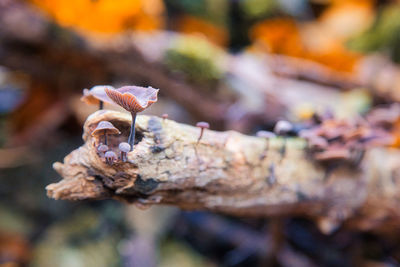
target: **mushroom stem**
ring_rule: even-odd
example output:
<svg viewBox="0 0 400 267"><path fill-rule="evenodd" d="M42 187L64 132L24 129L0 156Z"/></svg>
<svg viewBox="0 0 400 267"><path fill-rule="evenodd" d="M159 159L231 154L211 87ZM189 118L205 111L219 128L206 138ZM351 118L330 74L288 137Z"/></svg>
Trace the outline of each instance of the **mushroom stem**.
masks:
<svg viewBox="0 0 400 267"><path fill-rule="evenodd" d="M201 128L201 131L197 141L197 145L199 143L203 135L204 128Z"/></svg>
<svg viewBox="0 0 400 267"><path fill-rule="evenodd" d="M136 114L138 113L131 112L132 118L131 129L130 134L128 140L128 142L131 147L130 151L134 150L133 149L135 138L135 126Z"/></svg>
<svg viewBox="0 0 400 267"><path fill-rule="evenodd" d="M267 137L266 142L266 146L260 157L261 160L267 157L267 154L269 149L270 143L270 141Z"/></svg>
<svg viewBox="0 0 400 267"><path fill-rule="evenodd" d="M283 137L283 144L280 151L281 157L281 161L285 156L286 152L286 148L287 138L285 134Z"/></svg>
<svg viewBox="0 0 400 267"><path fill-rule="evenodd" d="M104 102L103 101L99 101L99 110L102 110L104 105Z"/></svg>
<svg viewBox="0 0 400 267"><path fill-rule="evenodd" d="M104 144L107 145L108 145L107 142L107 133L105 129L104 132Z"/></svg>
<svg viewBox="0 0 400 267"><path fill-rule="evenodd" d="M269 169L269 174L267 178L267 182L270 186L271 185L275 184L276 180L275 169L274 163L271 163L268 169Z"/></svg>

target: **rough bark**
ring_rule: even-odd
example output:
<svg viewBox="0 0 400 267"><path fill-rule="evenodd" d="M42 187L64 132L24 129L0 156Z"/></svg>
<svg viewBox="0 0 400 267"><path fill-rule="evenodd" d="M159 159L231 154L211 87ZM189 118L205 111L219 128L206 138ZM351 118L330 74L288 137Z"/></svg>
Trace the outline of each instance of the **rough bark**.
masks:
<svg viewBox="0 0 400 267"><path fill-rule="evenodd" d="M304 141L297 139L288 139L286 153L282 158L280 152L283 142L281 138L272 139L266 157L262 157L266 147L266 141L261 138L246 136L234 131L220 132L206 130L201 140L197 143L200 131L198 128L151 116L138 116L136 124L137 142L133 151L128 153L128 162L118 162L111 166L107 165L97 152L95 144L98 142L90 134L99 121L106 120L111 122L122 131L121 136L109 136L110 148L117 152L119 142L126 141L129 131L131 115L103 110L89 116L84 126L83 139L86 143L65 157L64 163L54 162L54 169L63 177L62 181L47 186L48 196L56 199L75 200L112 198L145 206L153 204L166 204L178 206L184 209L201 209L241 216L275 216L304 215L317 220L322 230L330 232L342 222L359 229L381 229L385 226L394 226L400 222L400 215L398 209L400 192L400 151L382 148L369 150L358 168L343 166L337 168L327 177L326 170L315 162L307 155Z"/></svg>

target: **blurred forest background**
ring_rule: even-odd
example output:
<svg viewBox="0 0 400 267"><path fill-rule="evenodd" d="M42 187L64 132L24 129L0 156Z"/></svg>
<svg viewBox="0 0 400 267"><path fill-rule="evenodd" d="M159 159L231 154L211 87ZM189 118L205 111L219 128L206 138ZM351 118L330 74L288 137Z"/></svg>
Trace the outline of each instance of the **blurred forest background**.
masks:
<svg viewBox="0 0 400 267"><path fill-rule="evenodd" d="M209 121L212 129L221 130L233 129L251 135L258 130L270 130L278 119L300 122L311 118L314 113L331 113L340 118L354 118L381 104L388 104L400 101L400 2L393 0L119 0L0 0L0 266L94 266L400 266L400 241L396 236L340 229L328 235L323 234L314 223L304 218L236 218L199 211L183 211L170 207L153 207L144 211L115 201L75 202L54 201L46 197L45 186L60 179L51 166L81 144L82 125L88 115L97 109L80 102L82 89L108 83L116 87L128 84L160 88L160 100L145 113L159 116L166 112L172 120L193 124L201 120ZM395 125L393 133L397 140L392 147L399 147L400 119Z"/></svg>

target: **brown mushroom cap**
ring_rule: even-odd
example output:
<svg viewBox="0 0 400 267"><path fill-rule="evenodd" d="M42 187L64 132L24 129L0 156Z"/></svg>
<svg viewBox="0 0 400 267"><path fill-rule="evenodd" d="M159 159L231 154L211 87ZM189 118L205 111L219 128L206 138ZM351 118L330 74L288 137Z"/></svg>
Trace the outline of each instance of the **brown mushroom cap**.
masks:
<svg viewBox="0 0 400 267"><path fill-rule="evenodd" d="M320 161L339 160L349 160L351 157L350 153L347 149L343 148L340 148L336 149L331 149L321 152L320 152L315 155L314 156L315 159Z"/></svg>
<svg viewBox="0 0 400 267"><path fill-rule="evenodd" d="M83 96L79 99L89 105L95 105L99 103L100 101L98 99L91 95L89 90L85 88L83 91Z"/></svg>
<svg viewBox="0 0 400 267"><path fill-rule="evenodd" d="M131 145L130 147L129 143L125 142L123 142L119 144L119 150L123 152L128 153L131 149Z"/></svg>
<svg viewBox="0 0 400 267"><path fill-rule="evenodd" d="M267 138L267 139L276 137L277 136L273 133L269 131L268 131L260 130L262 131L258 131L256 134L257 137L266 138Z"/></svg>
<svg viewBox="0 0 400 267"><path fill-rule="evenodd" d="M313 136L313 137L308 139L309 141L309 145L312 147L317 148L321 148L323 149L328 147L329 145L328 141L325 139L321 137L317 136Z"/></svg>
<svg viewBox="0 0 400 267"><path fill-rule="evenodd" d="M205 122L198 122L197 124L196 122L196 127L209 129L210 127L209 123Z"/></svg>
<svg viewBox="0 0 400 267"><path fill-rule="evenodd" d="M313 130L304 129L299 131L298 135L300 138L307 139L307 140L315 136L317 136L314 132Z"/></svg>
<svg viewBox="0 0 400 267"><path fill-rule="evenodd" d="M388 107L379 107L374 109L370 112L369 113L366 118L368 122L375 126L389 126L396 122L400 117L400 105L399 103L395 103Z"/></svg>
<svg viewBox="0 0 400 267"><path fill-rule="evenodd" d="M374 133L375 134L362 139L361 138L362 143L369 147L380 146L387 146L392 145L394 144L396 140L394 136L389 133L386 133L382 131L377 131Z"/></svg>
<svg viewBox="0 0 400 267"><path fill-rule="evenodd" d="M315 134L316 133L312 130L301 130L299 133L299 137L306 139L309 143L310 146L316 148L325 148L329 146L329 145L328 141L324 138Z"/></svg>
<svg viewBox="0 0 400 267"><path fill-rule="evenodd" d="M133 113L137 113L142 111L147 108L158 100L157 96L159 89L155 89L151 87L125 86L117 89L105 88L105 91L108 97L117 104L124 108L126 110Z"/></svg>
<svg viewBox="0 0 400 267"><path fill-rule="evenodd" d="M105 130L107 134L120 134L120 131L115 127L114 126L111 122L105 121L100 121L97 126L95 130L92 132L92 136L96 136L101 135L104 133L104 129Z"/></svg>
<svg viewBox="0 0 400 267"><path fill-rule="evenodd" d="M83 90L83 96L81 97L81 101L85 102L86 104L90 104L94 105L99 104L100 100L101 101L113 104L115 103L106 95L105 89L106 88L114 89L114 87L107 85L99 85L91 88L90 90L86 89Z"/></svg>

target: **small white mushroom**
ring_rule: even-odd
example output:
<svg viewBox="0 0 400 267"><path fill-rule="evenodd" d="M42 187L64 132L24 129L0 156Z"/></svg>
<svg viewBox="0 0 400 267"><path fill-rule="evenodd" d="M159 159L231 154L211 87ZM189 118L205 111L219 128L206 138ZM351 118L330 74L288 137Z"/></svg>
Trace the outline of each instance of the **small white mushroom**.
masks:
<svg viewBox="0 0 400 267"><path fill-rule="evenodd" d="M292 130L293 130L293 125L289 122L285 120L281 120L277 122L274 129L274 132L279 135L285 135Z"/></svg>
<svg viewBox="0 0 400 267"><path fill-rule="evenodd" d="M107 151L105 154L105 158L106 162L108 165L112 165L113 163L117 161L117 154L116 156L115 152L111 151Z"/></svg>
<svg viewBox="0 0 400 267"><path fill-rule="evenodd" d="M119 149L121 153L120 154L120 159L124 162L128 161L127 160L127 153L131 150L131 146L127 142L123 142L119 144Z"/></svg>
<svg viewBox="0 0 400 267"><path fill-rule="evenodd" d="M109 150L109 147L107 145L101 144L100 144L97 149L98 151L101 155L102 156L104 156L105 152Z"/></svg>
<svg viewBox="0 0 400 267"><path fill-rule="evenodd" d="M283 136L283 142L284 142L280 152L281 154L281 156L282 160L286 153L286 136L292 129L293 131L293 126L290 122L283 120L281 120L277 122L275 126L274 131L277 135L279 135Z"/></svg>
<svg viewBox="0 0 400 267"><path fill-rule="evenodd" d="M209 123L205 122L198 122L197 124L196 122L196 127L199 127L201 130L200 134L198 138L197 143L199 143L203 135L204 129L209 129L210 127Z"/></svg>

